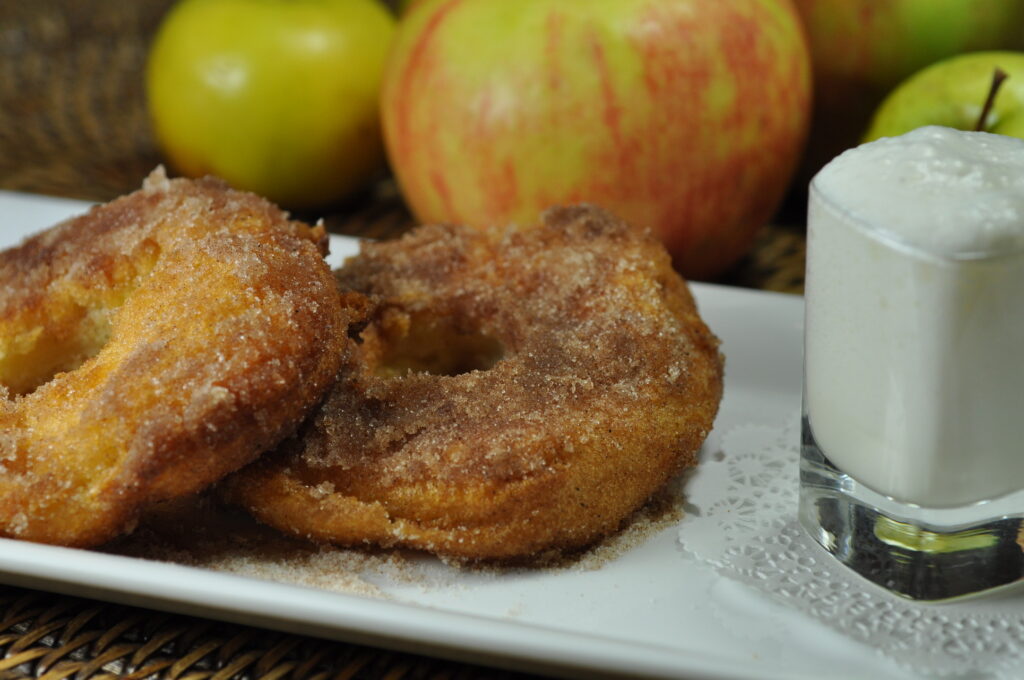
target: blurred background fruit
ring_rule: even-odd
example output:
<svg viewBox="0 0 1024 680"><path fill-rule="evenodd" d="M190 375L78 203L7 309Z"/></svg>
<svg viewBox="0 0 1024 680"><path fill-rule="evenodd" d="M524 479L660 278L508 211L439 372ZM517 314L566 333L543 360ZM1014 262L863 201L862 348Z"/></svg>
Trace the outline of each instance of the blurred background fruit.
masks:
<svg viewBox="0 0 1024 680"><path fill-rule="evenodd" d="M146 107L144 66L157 28L176 3L171 0L137 0L127 3L111 3L107 0L35 0L30 3L0 3L0 73L0 181L1 188L104 201L133 190L158 162L169 163L169 156L157 148ZM799 292L803 274L803 215L798 212L777 215L761 229L740 262L717 280L730 284ZM405 232L416 223L391 177L385 174L347 200L295 211L310 222L322 218L332 232L371 238L389 238ZM728 136L710 128L692 133L727 140ZM396 4L382 0L391 12ZM428 5L434 0L414 0ZM686 183L685 175L674 180Z"/></svg>
<svg viewBox="0 0 1024 680"><path fill-rule="evenodd" d="M746 252L757 229L770 218L789 183L805 138L810 106L810 63L802 29L790 0L604 0L597 2L474 0L424 0L402 22L382 92L382 113L389 158L405 198L420 221L460 221L480 227L532 222L542 209L557 203L596 202L634 223L652 228L663 238L681 272L693 278L715 278Z"/></svg>
<svg viewBox="0 0 1024 680"><path fill-rule="evenodd" d="M965 130L975 130L993 82L993 75L998 68L1008 76L996 92L991 109L987 115L983 129L989 132L1024 138L1024 52L979 52L956 56L934 64L916 73L895 88L880 106L865 136L865 141L901 134L925 125L940 125Z"/></svg>
<svg viewBox="0 0 1024 680"><path fill-rule="evenodd" d="M183 0L172 9L160 28L151 50L146 77L148 103L156 138L175 171L192 176L217 174L236 187L254 191L291 208L317 206L338 200L367 185L383 170L384 158L379 127L378 100L381 77L394 31L394 18L378 0Z"/></svg>
<svg viewBox="0 0 1024 680"><path fill-rule="evenodd" d="M811 134L798 182L806 182L815 171L841 151L857 144L866 130L872 114L888 92L905 78L927 65L951 56L969 51L1003 49L1021 46L1024 39L1024 0L794 0L808 33L814 70L815 104Z"/></svg>
<svg viewBox="0 0 1024 680"><path fill-rule="evenodd" d="M395 5L400 15L404 15L408 11L414 6L423 0L395 0Z"/></svg>

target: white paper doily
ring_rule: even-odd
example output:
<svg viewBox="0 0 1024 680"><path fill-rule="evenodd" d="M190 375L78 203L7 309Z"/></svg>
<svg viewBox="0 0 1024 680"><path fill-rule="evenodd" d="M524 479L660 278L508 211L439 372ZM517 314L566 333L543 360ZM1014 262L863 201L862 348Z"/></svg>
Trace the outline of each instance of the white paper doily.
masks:
<svg viewBox="0 0 1024 680"><path fill-rule="evenodd" d="M679 529L683 548L722 575L748 585L850 637L875 648L910 671L942 677L1024 678L1024 597L1018 591L952 604L919 604L896 597L849 571L808 537L797 521L798 490L799 416L794 416L789 422L773 427L751 425L735 428L721 436L721 450L708 455L687 487L690 510Z"/></svg>

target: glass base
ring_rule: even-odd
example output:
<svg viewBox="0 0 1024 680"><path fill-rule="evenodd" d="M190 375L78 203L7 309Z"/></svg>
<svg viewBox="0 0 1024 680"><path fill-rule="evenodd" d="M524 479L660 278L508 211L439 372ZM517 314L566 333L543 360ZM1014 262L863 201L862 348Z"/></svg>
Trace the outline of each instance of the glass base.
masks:
<svg viewBox="0 0 1024 680"><path fill-rule="evenodd" d="M974 504L966 507L934 509L901 503L872 491L835 467L818 446L805 415L802 426L799 521L815 540L842 563L861 576L898 595L915 600L934 601L965 597L1009 585L1024 577L1024 553L1021 515L1024 511L1024 494L1020 493L994 501Z"/></svg>

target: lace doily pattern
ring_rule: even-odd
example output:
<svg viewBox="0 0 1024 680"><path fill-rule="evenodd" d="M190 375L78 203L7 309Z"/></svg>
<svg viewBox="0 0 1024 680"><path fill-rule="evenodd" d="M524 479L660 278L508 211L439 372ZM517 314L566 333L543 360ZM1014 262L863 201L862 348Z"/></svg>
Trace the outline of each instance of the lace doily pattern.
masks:
<svg viewBox="0 0 1024 680"><path fill-rule="evenodd" d="M690 511L682 523L679 539L684 549L725 577L747 584L787 607L795 609L852 638L873 647L905 668L936 677L986 677L1010 679L1024 677L1024 596L1008 593L951 604L922 604L898 598L855 575L813 542L798 523L799 416L795 417L777 426L749 425L734 428L721 437L719 451L704 460L688 486Z"/></svg>

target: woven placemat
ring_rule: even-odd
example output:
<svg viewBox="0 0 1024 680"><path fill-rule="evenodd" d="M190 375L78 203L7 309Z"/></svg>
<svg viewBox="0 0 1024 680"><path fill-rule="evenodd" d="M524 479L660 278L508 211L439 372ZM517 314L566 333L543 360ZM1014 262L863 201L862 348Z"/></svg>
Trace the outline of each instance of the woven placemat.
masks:
<svg viewBox="0 0 1024 680"><path fill-rule="evenodd" d="M144 107L142 71L150 37L173 0L34 0L30 2L0 2L0 188L104 202L134 189L161 159L152 138ZM0 680L17 677L62 678L132 677L143 678L391 678L515 678L511 673L352 645L0 585ZM750 255L723 280L728 284L797 293L803 286L804 238L800 227L769 226L761 232ZM331 232L371 238L391 238L415 224L393 182L385 179L364 194L330 210L325 219Z"/></svg>
<svg viewBox="0 0 1024 680"><path fill-rule="evenodd" d="M512 680L527 677L519 674L265 630L10 587L0 586L0 680L31 677L45 679L154 678L192 680L258 679L263 680L316 679L359 680L477 679Z"/></svg>

